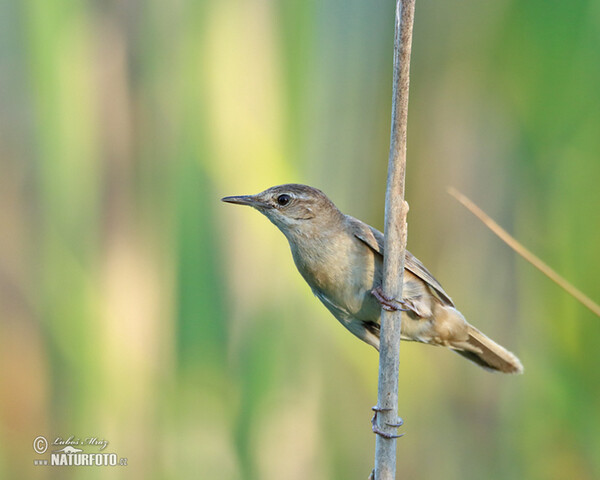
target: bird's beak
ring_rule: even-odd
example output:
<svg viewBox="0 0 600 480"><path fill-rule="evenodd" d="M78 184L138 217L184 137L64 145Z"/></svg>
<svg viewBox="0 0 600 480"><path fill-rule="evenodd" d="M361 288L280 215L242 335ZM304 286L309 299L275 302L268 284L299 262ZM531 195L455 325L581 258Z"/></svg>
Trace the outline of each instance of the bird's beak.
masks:
<svg viewBox="0 0 600 480"><path fill-rule="evenodd" d="M243 195L241 196L230 196L222 198L221 201L234 204L251 206L252 207L264 207L264 203L259 200L253 195Z"/></svg>

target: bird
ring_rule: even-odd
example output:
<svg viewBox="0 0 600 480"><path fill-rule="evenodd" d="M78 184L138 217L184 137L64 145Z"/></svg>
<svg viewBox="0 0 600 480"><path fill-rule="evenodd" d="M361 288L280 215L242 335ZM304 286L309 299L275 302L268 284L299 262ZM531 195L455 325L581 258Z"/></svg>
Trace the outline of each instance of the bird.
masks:
<svg viewBox="0 0 600 480"><path fill-rule="evenodd" d="M516 356L468 323L444 289L419 259L406 250L403 280L402 299L389 299L383 295L382 286L384 251L384 236L380 231L353 217L342 213L320 189L301 184L285 184L271 187L257 194L223 197L222 202L253 207L268 218L287 238L296 267L315 295L342 325L358 338L379 350L381 309L402 311L401 340L446 347L488 371L516 374L523 373L523 365Z"/></svg>

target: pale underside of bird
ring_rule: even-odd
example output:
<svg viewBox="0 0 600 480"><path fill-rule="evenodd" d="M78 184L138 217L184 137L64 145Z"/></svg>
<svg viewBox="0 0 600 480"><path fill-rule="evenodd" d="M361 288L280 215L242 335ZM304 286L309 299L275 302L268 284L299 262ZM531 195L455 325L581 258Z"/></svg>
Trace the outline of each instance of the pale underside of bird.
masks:
<svg viewBox="0 0 600 480"><path fill-rule="evenodd" d="M256 195L225 197L224 202L252 206L269 218L287 236L296 266L316 296L342 325L357 337L379 350L381 308L402 310L402 339L432 345L445 346L487 370L508 373L523 373L523 366L516 356L489 338L466 321L442 286L415 256L406 250L402 300L386 299L381 292L384 251L384 235L376 229L348 215L344 215L321 191L305 185L288 184L270 188Z"/></svg>

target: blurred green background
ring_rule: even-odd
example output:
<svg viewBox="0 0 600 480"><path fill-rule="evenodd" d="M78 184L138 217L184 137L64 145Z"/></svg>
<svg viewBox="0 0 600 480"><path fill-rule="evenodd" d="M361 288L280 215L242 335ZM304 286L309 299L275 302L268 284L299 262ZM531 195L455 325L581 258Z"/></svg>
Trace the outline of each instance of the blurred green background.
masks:
<svg viewBox="0 0 600 480"><path fill-rule="evenodd" d="M295 270L285 238L259 213L218 202L223 195L255 193L277 183L302 182L322 188L341 209L382 229L389 132L394 1L349 0L179 0L171 1L0 0L0 477L8 479L365 479L372 468L374 447L369 408L376 403L377 353L345 331L312 295ZM526 373L519 377L492 375L439 348L402 344L399 409L406 422L398 449L399 479L600 479L600 320L519 258L444 192L449 184L462 190L525 244L593 298L600 299L600 4L596 1L417 1L413 50L408 155L409 248L427 264L469 320L522 358ZM109 451L128 458L128 467L35 467L34 437L106 438Z"/></svg>

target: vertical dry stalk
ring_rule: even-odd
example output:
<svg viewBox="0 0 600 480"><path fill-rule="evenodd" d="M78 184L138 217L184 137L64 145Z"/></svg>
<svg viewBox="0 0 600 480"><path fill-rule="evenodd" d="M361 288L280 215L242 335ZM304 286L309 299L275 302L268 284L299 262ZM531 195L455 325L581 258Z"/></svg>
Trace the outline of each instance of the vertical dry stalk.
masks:
<svg viewBox="0 0 600 480"><path fill-rule="evenodd" d="M407 123L409 87L409 72L415 0L397 0L394 44L393 97L391 135L386 196L383 293L389 298L402 299L402 294L404 266L407 237L407 227L406 218L409 205L404 201L405 183ZM399 358L401 323L401 312L388 312L382 309L381 324L380 362L379 367L377 419L379 429L394 435L396 429L388 425L397 423ZM377 435L375 455L375 480L391 480L395 479L396 461L396 439Z"/></svg>

